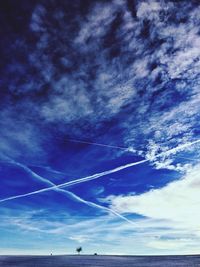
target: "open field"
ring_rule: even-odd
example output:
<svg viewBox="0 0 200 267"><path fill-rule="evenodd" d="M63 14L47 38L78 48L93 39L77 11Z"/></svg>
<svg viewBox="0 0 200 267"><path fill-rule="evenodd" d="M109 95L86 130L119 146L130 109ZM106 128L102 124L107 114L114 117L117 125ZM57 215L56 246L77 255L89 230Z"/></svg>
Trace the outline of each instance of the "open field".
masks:
<svg viewBox="0 0 200 267"><path fill-rule="evenodd" d="M188 256L85 256L87 255L75 256L69 255L67 256L0 256L0 266L5 267L67 267L134 267L132 266L141 267L174 267L178 266L183 267L200 267L200 255Z"/></svg>

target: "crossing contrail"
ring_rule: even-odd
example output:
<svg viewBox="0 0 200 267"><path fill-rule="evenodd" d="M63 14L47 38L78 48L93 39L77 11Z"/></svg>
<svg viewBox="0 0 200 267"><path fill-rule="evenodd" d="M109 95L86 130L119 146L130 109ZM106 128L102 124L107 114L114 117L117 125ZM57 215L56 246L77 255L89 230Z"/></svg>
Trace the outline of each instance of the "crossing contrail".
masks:
<svg viewBox="0 0 200 267"><path fill-rule="evenodd" d="M127 168L144 163L145 162L150 161L145 159L145 160L140 161L128 164L115 168L111 170L106 171L89 176L82 178L74 180L57 185L55 185L45 188L27 193L22 194L5 198L0 200L0 203L3 202L10 200L11 200L24 197L33 195L49 191L54 190L57 188L62 188L71 186L77 184L93 180L109 174L114 173Z"/></svg>
<svg viewBox="0 0 200 267"><path fill-rule="evenodd" d="M174 154L178 152L179 151L183 150L188 147L195 144L200 143L200 139L198 140L181 145L164 152L162 152L150 158L135 162L120 166L116 168L106 171L92 175L82 178L63 183L61 184L55 185L45 188L27 193L17 195L8 197L0 200L0 203L3 202L10 200L16 199L33 195L40 193L47 192L53 190L57 188L62 188L71 186L77 184L90 181L107 175L113 173L138 165L147 162L154 160L159 157L169 156L170 154Z"/></svg>
<svg viewBox="0 0 200 267"><path fill-rule="evenodd" d="M124 216L120 214L114 210L95 203L90 201L88 201L67 190L59 188L55 188L54 190L59 193L61 193L79 202L87 205L88 206L105 211L109 213L111 213L123 220L135 226L134 222L130 220ZM42 182L51 186L56 186L55 184L48 179L43 177L42 176L37 174L28 167L27 166L23 164L10 159L9 158L9 162L18 166L24 170L34 178Z"/></svg>

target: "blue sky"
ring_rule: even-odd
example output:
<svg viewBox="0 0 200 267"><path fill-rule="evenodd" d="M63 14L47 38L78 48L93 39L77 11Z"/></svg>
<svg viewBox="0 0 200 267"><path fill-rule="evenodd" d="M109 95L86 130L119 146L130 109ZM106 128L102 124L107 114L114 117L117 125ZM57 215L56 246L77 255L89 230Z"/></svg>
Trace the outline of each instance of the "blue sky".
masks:
<svg viewBox="0 0 200 267"><path fill-rule="evenodd" d="M0 101L0 232L1 239L0 246L1 254L45 254L74 253L77 246L83 246L83 253L124 254L174 254L197 253L200 240L199 216L200 164L200 116L200 49L200 6L198 1L124 0L103 1L79 0L69 1L21 0L1 2L0 7L1 26Z"/></svg>

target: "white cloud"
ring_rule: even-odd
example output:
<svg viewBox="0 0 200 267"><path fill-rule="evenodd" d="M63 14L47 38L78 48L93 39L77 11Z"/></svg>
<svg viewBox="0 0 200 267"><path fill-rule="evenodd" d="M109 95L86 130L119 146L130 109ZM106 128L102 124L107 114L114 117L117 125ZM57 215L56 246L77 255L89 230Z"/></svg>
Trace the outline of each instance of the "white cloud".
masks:
<svg viewBox="0 0 200 267"><path fill-rule="evenodd" d="M48 121L63 121L67 122L69 121L78 120L84 117L86 117L93 113L93 110L91 106L90 99L87 95L85 91L77 89L78 88L73 88L75 90L71 90L72 88L69 88L69 84L66 83L63 92L61 96L57 96L56 94L51 97L49 102L43 105L41 112L42 116Z"/></svg>
<svg viewBox="0 0 200 267"><path fill-rule="evenodd" d="M181 179L168 184L162 188L158 189L153 189L149 191L142 194L137 195L119 196L111 196L106 199L110 202L111 207L121 213L135 213L152 218L156 220L162 219L167 220L173 224L181 229L187 229L189 233L194 233L200 235L200 231L199 222L200 221L199 208L200 171L200 165L198 165L188 171L186 175Z"/></svg>
<svg viewBox="0 0 200 267"><path fill-rule="evenodd" d="M156 1L140 1L142 2L138 5L137 16L139 18L145 18L152 19L158 16L158 12L162 9L161 4L160 2Z"/></svg>
<svg viewBox="0 0 200 267"><path fill-rule="evenodd" d="M12 156L14 158L18 157L25 156L30 159L34 159L36 155L40 154L41 158L45 155L45 151L41 147L42 137L39 132L37 128L34 124L31 124L31 122L21 114L16 117L15 111L11 108L7 108L7 110L1 111L0 120L1 135L0 138L0 157L8 156Z"/></svg>
<svg viewBox="0 0 200 267"><path fill-rule="evenodd" d="M86 21L82 23L82 25L77 37L74 39L75 44L81 44L83 50L84 48L82 45L85 42L90 38L98 38L96 39L102 38L102 37L105 33L106 29L110 24L113 19L114 14L116 9L112 4L108 4L103 3L99 4L95 4L91 11L87 17ZM84 47L87 49L87 46Z"/></svg>
<svg viewBox="0 0 200 267"><path fill-rule="evenodd" d="M105 253L105 251L110 255L113 251L117 254L174 254L195 253L200 239L198 236L189 234L187 229L181 229L176 225L166 220L140 219L134 219L134 226L122 221L117 220L110 216L102 216L98 218L85 218L80 216L76 217L69 217L66 213L62 214L51 215L53 220L46 219L46 217L41 215L46 214L45 210L38 212L39 218L30 216L38 214L36 212L32 213L26 211L18 213L19 218L17 218L17 211L6 219L1 220L0 224L2 229L8 229L12 232L32 234L38 237L37 243L43 240L43 236L46 238L55 239L66 248L72 248L72 253L76 242L84 242L84 251L90 253L95 249L99 253ZM55 253L59 253L61 250L56 245L54 248ZM58 220L61 215L62 221ZM104 244L102 249L102 243Z"/></svg>
<svg viewBox="0 0 200 267"><path fill-rule="evenodd" d="M193 100L198 99L199 91L195 78L199 71L198 50L199 44L197 11L190 9L190 3L183 5L183 11L177 4L170 2L166 3L162 1L141 1L136 5L137 13L137 19L133 18L130 11L124 1L112 1L108 3L100 3L91 5L88 14L84 17L74 18L73 23L79 22L78 32L70 39L70 46L72 50L68 51L68 40L64 38L69 29L61 8L56 9L55 13L47 13L45 7L39 5L34 11L31 23L35 23L37 27L45 27L45 31L40 32L37 50L30 57L32 62L39 70L45 81L51 83L51 89L48 98L39 109L40 116L48 122L72 122L85 118L89 124L93 125L112 118L122 111L124 106L129 106L133 108L120 124L125 130L123 138L126 146L133 146L140 150L147 150L150 137L157 145L171 147L184 142L192 140L196 115L199 111L199 104ZM78 66L72 75L62 71L57 75L57 69L52 62L51 54L45 52L49 47L49 43L56 41L56 47L51 49L59 52L61 65L73 67L73 61L69 55L79 54ZM176 11L175 18L181 17L188 8L188 22L175 24L170 22L170 13ZM118 14L122 15L116 20L117 26L114 33L115 36L109 47L104 47L104 43ZM109 50L116 46L120 50L119 56L109 59ZM137 147L137 140L141 137L148 142L142 142L141 147ZM176 93L181 96L184 92L186 94L177 104ZM52 18L58 22L56 33L51 20ZM154 85L154 81L160 76L162 77L160 85ZM147 26L147 37L142 38L141 33ZM90 72L95 69L95 79L90 79ZM193 79L193 84L189 85L183 78ZM148 67L154 62L156 67L152 70ZM172 79L181 79L174 85ZM146 25L145 18L151 21ZM156 45L155 49L148 44ZM171 86L167 86L168 82L172 82ZM142 91L143 96L138 95ZM177 143L173 143L176 137Z"/></svg>
<svg viewBox="0 0 200 267"><path fill-rule="evenodd" d="M173 240L160 240L154 239L156 240L153 240L149 242L148 241L148 246L149 246L156 249L163 250L178 250L183 249L183 248L188 246L188 240L181 239Z"/></svg>
<svg viewBox="0 0 200 267"><path fill-rule="evenodd" d="M30 28L35 32L41 32L45 31L45 28L43 26L43 17L45 16L46 12L45 7L41 5L37 5L32 15L32 16L30 24Z"/></svg>
<svg viewBox="0 0 200 267"><path fill-rule="evenodd" d="M79 235L72 235L74 236L70 236L69 239L75 241L79 242L77 243L81 243L88 242L90 240L89 236Z"/></svg>

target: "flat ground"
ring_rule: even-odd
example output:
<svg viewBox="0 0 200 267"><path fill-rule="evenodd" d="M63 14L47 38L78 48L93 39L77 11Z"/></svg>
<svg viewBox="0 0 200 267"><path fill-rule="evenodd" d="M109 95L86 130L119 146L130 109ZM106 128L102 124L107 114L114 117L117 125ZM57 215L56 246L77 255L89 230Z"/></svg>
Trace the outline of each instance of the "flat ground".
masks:
<svg viewBox="0 0 200 267"><path fill-rule="evenodd" d="M174 267L178 266L183 267L200 267L200 255L192 256L98 256L89 256L83 255L81 256L76 255L72 256L0 256L0 266L5 267L52 267L135 267Z"/></svg>

